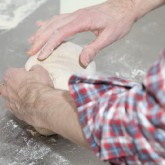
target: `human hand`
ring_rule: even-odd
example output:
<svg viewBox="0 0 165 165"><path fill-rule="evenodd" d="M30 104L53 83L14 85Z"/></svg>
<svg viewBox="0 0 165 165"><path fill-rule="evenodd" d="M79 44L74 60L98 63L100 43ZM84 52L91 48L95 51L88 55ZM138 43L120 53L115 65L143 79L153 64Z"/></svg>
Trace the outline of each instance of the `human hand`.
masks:
<svg viewBox="0 0 165 165"><path fill-rule="evenodd" d="M6 107L18 118L33 126L34 127L47 129L56 133L78 144L83 146L88 147L88 145L83 135L81 127L78 118L75 105L73 99L68 91L58 90L54 89L52 82L46 70L40 66L35 66L28 72L23 68L17 68L10 69L5 73L4 78L4 85L0 85L0 93L6 103Z"/></svg>
<svg viewBox="0 0 165 165"><path fill-rule="evenodd" d="M81 53L80 58L81 63L86 66L92 61L97 53L102 49L110 44L111 44L117 40L121 39L124 35L128 33L136 19L136 16L134 8L134 1L130 0L117 0L113 1L108 1L102 4L82 9L70 14L64 14L57 16L55 16L49 20L44 22L39 22L38 25L41 26L39 29L30 39L32 46L28 53L31 55L37 54L36 53L41 50L38 59L42 60L46 58L50 55L54 48L61 44L65 39L77 33L87 31L91 31L96 35L96 39L84 48Z"/></svg>
<svg viewBox="0 0 165 165"><path fill-rule="evenodd" d="M5 73L3 82L5 83L0 88L0 93L4 100L7 108L17 117L22 120L23 120L29 124L36 127L40 127L44 128L46 124L47 114L47 107L44 105L46 101L47 97L46 97L54 87L52 81L49 76L47 71L39 65L35 65L28 73L24 68L14 68L10 69Z"/></svg>

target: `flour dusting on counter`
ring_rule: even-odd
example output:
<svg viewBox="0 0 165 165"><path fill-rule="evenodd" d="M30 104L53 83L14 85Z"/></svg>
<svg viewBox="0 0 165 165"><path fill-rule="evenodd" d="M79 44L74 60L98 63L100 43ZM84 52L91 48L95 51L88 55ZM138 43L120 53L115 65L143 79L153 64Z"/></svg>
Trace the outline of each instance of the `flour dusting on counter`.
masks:
<svg viewBox="0 0 165 165"><path fill-rule="evenodd" d="M32 13L40 6L45 2L47 1L45 0L0 0L0 30L9 30L14 28L22 21L28 16Z"/></svg>
<svg viewBox="0 0 165 165"><path fill-rule="evenodd" d="M42 162L49 162L44 164L55 165L71 165L70 159L66 158L66 157L64 153L67 152L67 148L66 151L63 149L58 147L59 143L65 143L63 145L63 146L67 145L65 141L63 142L60 138L58 143L57 142L57 136L47 137L36 135L32 135L27 131L25 130L29 129L27 130L33 129L29 126L28 126L15 118L15 117L9 114L6 114L5 117L1 118L0 121L0 134L4 136L1 137L0 146L1 146L0 155L0 164L3 165L26 165L26 164L30 165L34 165L43 164Z"/></svg>

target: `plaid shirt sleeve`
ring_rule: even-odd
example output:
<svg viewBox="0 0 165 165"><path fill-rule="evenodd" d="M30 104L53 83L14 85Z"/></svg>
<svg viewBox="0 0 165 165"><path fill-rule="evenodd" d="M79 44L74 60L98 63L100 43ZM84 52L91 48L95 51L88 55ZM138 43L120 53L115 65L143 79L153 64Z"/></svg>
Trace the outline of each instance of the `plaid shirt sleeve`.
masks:
<svg viewBox="0 0 165 165"><path fill-rule="evenodd" d="M84 77L73 75L69 81L69 86L70 92L75 101L76 104L80 122L85 136L88 141L93 152L101 159L105 161L113 162L120 165L125 164L138 165L142 164L147 165L165 165L165 51L164 51L158 61L154 63L147 73L143 83L140 84L127 81L122 79L110 77Z"/></svg>

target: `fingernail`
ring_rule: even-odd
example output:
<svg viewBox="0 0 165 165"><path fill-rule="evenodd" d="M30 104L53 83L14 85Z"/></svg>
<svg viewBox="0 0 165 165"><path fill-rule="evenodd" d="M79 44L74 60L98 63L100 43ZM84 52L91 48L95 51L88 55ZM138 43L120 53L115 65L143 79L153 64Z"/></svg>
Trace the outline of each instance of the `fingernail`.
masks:
<svg viewBox="0 0 165 165"><path fill-rule="evenodd" d="M84 65L82 66L86 68L89 64L91 61L90 57L87 55L84 59L83 58L81 64Z"/></svg>
<svg viewBox="0 0 165 165"><path fill-rule="evenodd" d="M41 50L41 51L38 57L38 60L44 60L50 56L48 55L51 55L54 49L45 49Z"/></svg>
<svg viewBox="0 0 165 165"><path fill-rule="evenodd" d="M40 62L41 61L45 60L46 57L43 53L43 51L41 51L38 56L37 58Z"/></svg>
<svg viewBox="0 0 165 165"><path fill-rule="evenodd" d="M46 60L45 59L45 57L41 56L40 58L40 55L37 59L40 61Z"/></svg>
<svg viewBox="0 0 165 165"><path fill-rule="evenodd" d="M88 65L89 62L88 55L89 57L88 52L86 49L83 49L81 53L80 59L82 59L80 61L82 62L80 63L82 67L85 67L85 69Z"/></svg>

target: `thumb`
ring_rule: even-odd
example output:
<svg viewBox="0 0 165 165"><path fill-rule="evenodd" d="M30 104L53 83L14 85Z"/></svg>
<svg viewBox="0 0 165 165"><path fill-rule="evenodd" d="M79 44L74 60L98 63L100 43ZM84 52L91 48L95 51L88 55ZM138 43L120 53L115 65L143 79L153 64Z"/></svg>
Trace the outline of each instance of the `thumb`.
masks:
<svg viewBox="0 0 165 165"><path fill-rule="evenodd" d="M35 65L33 65L29 71L44 71L45 70L41 65L37 64Z"/></svg>
<svg viewBox="0 0 165 165"><path fill-rule="evenodd" d="M88 66L91 61L93 61L93 60L98 52L109 44L109 40L107 36L107 33L106 32L102 32L96 39L97 40L95 40L84 48L81 53L80 56L80 62L86 67Z"/></svg>

